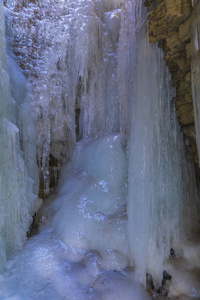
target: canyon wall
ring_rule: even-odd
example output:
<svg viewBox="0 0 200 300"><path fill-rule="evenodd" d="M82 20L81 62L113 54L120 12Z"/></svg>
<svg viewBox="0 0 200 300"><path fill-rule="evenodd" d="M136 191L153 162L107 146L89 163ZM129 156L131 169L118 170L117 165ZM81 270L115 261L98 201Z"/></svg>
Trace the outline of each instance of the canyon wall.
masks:
<svg viewBox="0 0 200 300"><path fill-rule="evenodd" d="M197 117L194 123L194 111L195 107L194 103L195 91L192 91L194 73L191 67L194 61L200 58L198 50L194 50L195 36L194 30L198 36L198 30L195 31L198 17L197 11L198 1L184 0L178 0L174 1L166 0L147 0L143 3L148 7L149 33L149 42L152 43L158 42L158 45L164 50L164 58L172 76L174 86L176 87L176 95L174 99L178 119L184 134L185 142L188 152L192 160L195 164L196 172L199 173L199 158L198 160L199 143L196 139L196 135L199 131Z"/></svg>

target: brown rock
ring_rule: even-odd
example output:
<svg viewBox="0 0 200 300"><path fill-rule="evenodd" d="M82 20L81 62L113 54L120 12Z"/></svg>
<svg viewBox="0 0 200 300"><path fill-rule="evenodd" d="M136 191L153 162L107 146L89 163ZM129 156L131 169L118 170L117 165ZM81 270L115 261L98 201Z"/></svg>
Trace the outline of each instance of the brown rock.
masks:
<svg viewBox="0 0 200 300"><path fill-rule="evenodd" d="M183 131L186 135L188 137L192 140L193 140L194 144L196 141L196 137L195 128L194 124L192 125L188 125L190 126L183 127Z"/></svg>
<svg viewBox="0 0 200 300"><path fill-rule="evenodd" d="M180 42L184 42L187 41L191 39L190 29L191 21L190 19L191 18L187 19L184 23L179 26L179 39L182 41Z"/></svg>
<svg viewBox="0 0 200 300"><path fill-rule="evenodd" d="M149 42L152 43L159 42L158 44L163 50L165 54L165 60L172 75L172 78L177 91L176 104L176 110L179 121L183 129L185 135L189 141L190 146L187 145L187 149L190 156L195 163L198 163L197 156L197 150L194 131L194 117L191 86L191 51L192 53L191 44L191 23L192 5L191 0L145 0L144 2L150 12L148 16L149 22ZM193 23L192 26L196 26Z"/></svg>

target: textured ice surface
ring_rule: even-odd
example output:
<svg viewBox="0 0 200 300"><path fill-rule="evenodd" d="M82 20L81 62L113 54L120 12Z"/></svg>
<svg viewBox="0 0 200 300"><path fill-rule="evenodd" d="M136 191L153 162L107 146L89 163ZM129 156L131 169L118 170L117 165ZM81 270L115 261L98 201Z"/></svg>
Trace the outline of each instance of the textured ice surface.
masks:
<svg viewBox="0 0 200 300"><path fill-rule="evenodd" d="M62 184L60 184L57 198L52 205L53 210L57 212L53 222L55 228L58 235L67 246L71 248L76 248L81 250L88 249L99 251L104 258L108 261L107 264L112 265L108 258L117 259L113 263L113 269L121 269L127 266L128 262L127 218L126 213L126 164L125 155L122 148L119 135L109 135L91 142L90 140L83 141L77 144L73 156L72 163L70 167L71 170L66 170L66 167L62 170L61 179ZM119 256L119 263L117 260Z"/></svg>
<svg viewBox="0 0 200 300"><path fill-rule="evenodd" d="M176 257L175 258L171 258L168 262L165 263L165 268L169 274L171 274L172 278L170 282L169 291L169 295L176 297L181 295L185 295L189 297L196 298L200 299L200 277L199 260L195 267L194 267L191 262L188 256L187 259ZM193 245L190 249L190 253L192 257L194 255L193 250ZM199 254L197 254L198 258ZM188 248L187 251L189 250Z"/></svg>
<svg viewBox="0 0 200 300"><path fill-rule="evenodd" d="M135 281L133 272L127 270L123 271L104 270L98 254L91 251L84 251L82 254L82 259L77 262L70 259L68 255L69 250L57 237L51 228L46 228L38 235L30 239L22 251L14 256L9 262L7 270L4 276L0 278L0 299L12 300L43 299L50 299L55 300L59 299L76 300L86 300L90 299L109 300L149 300L151 299L144 289Z"/></svg>
<svg viewBox="0 0 200 300"><path fill-rule="evenodd" d="M152 273L156 287L160 284L162 279L163 262L169 258L171 248L181 255L182 242L193 236L197 227L197 199L193 167L188 162L172 102L174 91L171 86L171 79L162 57L162 54L156 45L152 45L148 43L146 22L143 23L143 19L141 9L137 2L125 2L126 9L122 18L122 27L119 46L122 53L124 43L131 56L129 60L134 68L130 73L133 82L127 81L125 91L134 90L131 97L132 105L131 116L132 120L131 127L131 135L129 145L129 177L128 200L128 231L129 235L131 264L136 266L136 271L141 281L145 284L145 273ZM128 44L130 33L135 39L135 44ZM138 21L133 20L135 15L140 16Z"/></svg>
<svg viewBox="0 0 200 300"><path fill-rule="evenodd" d="M72 163L63 167L58 192L53 202L43 209L43 217L41 221L41 232L29 240L22 251L13 255L8 263L6 273L0 277L0 299L20 300L33 299L51 299L86 300L90 299L113 300L150 300L148 293L136 282L133 270L126 268L129 262L127 257L128 251L126 205L126 162L119 135L113 134L93 141L88 139L78 143L74 152Z"/></svg>
<svg viewBox="0 0 200 300"><path fill-rule="evenodd" d="M26 143L22 136L23 134L19 128L19 124L23 119L19 117L18 110L18 101L23 102L24 98L22 94L22 87L26 85L26 81L24 77L17 68L14 63L12 64L13 78L10 78L8 74L7 60L5 48L5 43L4 22L2 2L0 4L0 91L0 271L4 265L6 257L10 252L20 248L26 240L26 233L32 220L32 216L38 208L38 200L34 192L37 194L38 190L37 182L34 182L35 176L37 172L36 158L32 160L31 173L28 172L30 165L28 167L28 160L25 154L22 150L22 142ZM30 152L34 153L34 145ZM31 115L29 121L31 127ZM34 132L31 137L34 138Z"/></svg>
<svg viewBox="0 0 200 300"><path fill-rule="evenodd" d="M7 238L1 240L1 256L5 257L4 241L8 250L17 248L24 241L27 228L35 209L32 205L36 198L32 193L32 180L36 179L35 158L36 151L33 146L37 144L40 169L46 185L46 194L49 190L49 153L60 162L70 156L76 141L85 138L76 147L71 165L67 165L63 169L56 200L44 211L43 224L50 220L47 228L29 241L23 251L12 258L8 265L8 271L1 281L2 299L89 299L133 299L149 299L133 281L131 272L120 270L130 264L136 266L136 272L140 281L145 283L145 273L150 271L157 286L161 281L164 261L168 259L171 246L177 255L187 260L187 276L177 270L175 260L169 270L173 277L169 290L172 295L186 294L198 296L198 281L191 274L198 265L198 246L186 246L186 237L193 237L197 220L195 180L185 154L171 101L174 93L171 89L170 78L158 49L149 45L146 39L147 33L145 25L138 31L145 18L140 8L142 1L126 1L122 16L122 25L120 31L121 1L94 0L70 1L36 1L25 5L25 1L9 0L6 11L8 40L24 73L32 84L29 95L24 99L26 92L23 87L28 83L9 58L9 69L12 73L10 80L7 72L4 35L0 34L1 44L1 90L3 102L1 113L1 155L3 175L0 183L3 202L1 209L1 235ZM126 209L126 160L118 135L110 135L94 141L86 137L99 136L120 130L124 135L131 133L129 157L128 235ZM9 79L12 86L12 97L9 96ZM119 56L117 47L120 29ZM192 289L196 289L197 294L191 294ZM198 83L194 88L198 93ZM196 50L198 45L196 38L195 43Z"/></svg>
<svg viewBox="0 0 200 300"><path fill-rule="evenodd" d="M87 136L97 135L119 131L119 109L116 78L117 62L117 44L119 36L121 7L123 1L119 0L106 1L102 0L60 1L37 1L24 5L14 1L6 1L7 9L5 9L8 39L18 62L22 68L25 75L32 84L32 96L29 100L34 107L34 112L36 116L36 131L39 165L43 178L46 195L49 191L50 175L48 171L50 154L58 160L58 168L62 161L70 156L75 142ZM55 168L55 179L57 176L57 169Z"/></svg>
<svg viewBox="0 0 200 300"><path fill-rule="evenodd" d="M11 256L4 274L0 278L0 299L14 300L37 299L60 299L77 300L81 299L118 300L151 300L150 296L137 281L137 276L133 270L126 266L130 264L127 255L127 237L126 228L127 224L125 198L126 200L126 177L125 156L121 146L119 135L114 134L98 139L88 139L78 143L74 152L72 163L63 167L58 191L44 208L42 212L41 226L40 233L29 239L22 251ZM179 296L178 300L188 300L192 297L199 297L199 278L198 270L191 270L194 266L199 247L188 244L183 254L184 260L176 257L165 263L164 268L172 275L172 279L169 290L171 296ZM93 158L96 163L95 168L87 168ZM159 297L157 299L162 300L167 298ZM119 186L114 186L117 181Z"/></svg>

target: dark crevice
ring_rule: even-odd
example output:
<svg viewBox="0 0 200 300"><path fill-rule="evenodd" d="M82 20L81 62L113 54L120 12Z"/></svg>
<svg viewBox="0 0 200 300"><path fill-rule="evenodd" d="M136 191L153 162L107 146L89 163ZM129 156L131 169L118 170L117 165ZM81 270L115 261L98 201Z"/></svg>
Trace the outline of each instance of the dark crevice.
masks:
<svg viewBox="0 0 200 300"><path fill-rule="evenodd" d="M76 133L76 141L80 140L81 139L80 134L80 121L79 123L80 117L80 108L77 106L75 109L75 119Z"/></svg>

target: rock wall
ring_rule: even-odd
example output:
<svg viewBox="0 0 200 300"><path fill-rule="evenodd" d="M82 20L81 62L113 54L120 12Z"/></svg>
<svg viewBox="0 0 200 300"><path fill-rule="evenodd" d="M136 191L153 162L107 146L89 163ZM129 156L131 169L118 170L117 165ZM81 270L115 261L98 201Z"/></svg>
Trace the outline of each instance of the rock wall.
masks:
<svg viewBox="0 0 200 300"><path fill-rule="evenodd" d="M199 164L197 151L195 127L194 122L194 114L192 97L191 78L191 48L192 30L191 30L193 10L195 5L195 1L191 2L191 0L145 0L144 5L148 7L149 33L149 42L152 43L158 42L159 46L164 50L165 56L165 60L172 76L173 81L176 88L176 97L174 100L176 107L177 116L184 133L186 147L192 160L195 164L197 170L199 170L198 164Z"/></svg>

